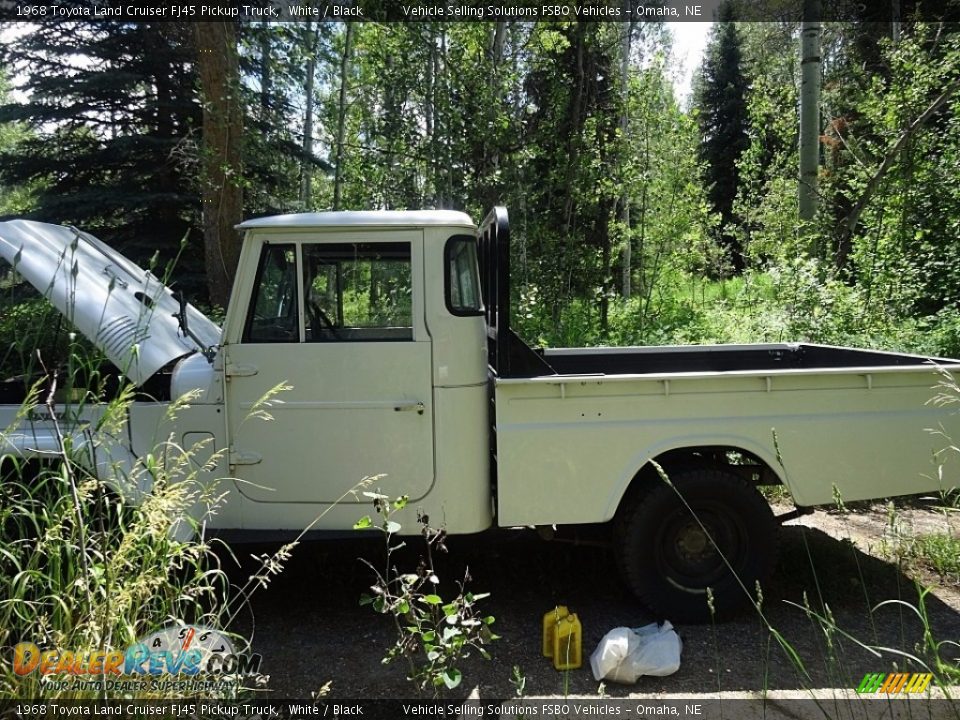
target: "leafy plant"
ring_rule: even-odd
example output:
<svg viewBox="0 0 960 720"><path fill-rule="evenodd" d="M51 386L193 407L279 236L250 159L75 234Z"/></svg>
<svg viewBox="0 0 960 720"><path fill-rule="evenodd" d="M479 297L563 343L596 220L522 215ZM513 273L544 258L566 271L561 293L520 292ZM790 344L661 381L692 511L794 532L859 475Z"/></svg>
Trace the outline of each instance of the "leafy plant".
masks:
<svg viewBox="0 0 960 720"><path fill-rule="evenodd" d="M370 605L376 612L392 617L396 633L396 641L382 660L385 665L401 657L408 662L409 678L421 692L428 689L436 696L444 689L452 690L462 682L461 663L475 650L486 659L491 658L485 646L498 638L491 630L494 616L482 616L476 606L488 593L473 594L465 589L470 580L469 571L458 584L458 591L452 600L445 601L439 593L440 580L434 570L434 552L446 552L445 531L432 528L426 515L418 512L417 517L424 543L424 554L414 572L400 572L393 564L393 557L406 543L397 539L402 526L391 515L407 507L408 499L405 495L391 501L388 496L375 492L363 492L372 500L378 520L377 525L369 515L362 518L355 524L355 529L378 529L383 535L386 548L385 564L382 570L365 560L377 578L369 593L361 596L360 605Z"/></svg>

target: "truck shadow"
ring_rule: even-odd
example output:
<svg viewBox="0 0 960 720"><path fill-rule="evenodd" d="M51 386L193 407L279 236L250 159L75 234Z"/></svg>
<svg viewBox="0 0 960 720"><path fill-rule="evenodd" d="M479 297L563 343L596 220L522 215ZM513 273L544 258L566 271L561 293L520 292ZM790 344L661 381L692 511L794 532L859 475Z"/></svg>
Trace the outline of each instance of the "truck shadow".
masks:
<svg viewBox="0 0 960 720"><path fill-rule="evenodd" d="M612 697L651 693L710 693L719 691L800 690L811 688L855 688L866 672L887 672L897 660L901 669L909 668L895 653L873 654L863 645L892 648L929 659L922 621L906 604L876 605L894 599L918 608L918 594L913 581L899 569L815 528L784 526L778 569L769 587L764 589L763 616L751 611L726 622L677 628L684 642L680 671L666 678L643 677L634 686L606 685L605 692ZM495 630L502 638L491 646L492 661L473 656L463 664L464 684L451 694L462 698L477 687L482 698L515 697L514 666L525 681L524 693L535 696L597 696L598 686L589 668L589 656L606 632L617 626L637 627L658 620L634 600L619 579L612 553L601 546L545 542L525 530L489 536L450 538L448 552L435 559L444 599L457 593L456 583L469 574L468 590L492 593L480 603L481 611L496 616ZM416 697L416 689L404 678L407 668L398 661L386 666L380 662L395 639L391 619L358 604L360 594L368 591L374 575L361 556L383 568L383 548L380 542L349 541L332 544L309 544L298 548L282 575L253 597L251 609L255 624L248 620L242 631L254 629L253 650L262 654L274 697L305 697L329 680L333 698ZM578 613L583 626L583 668L560 673L541 654L541 617L559 603ZM924 598L931 636L937 640L960 638L960 613L932 592ZM410 547L393 558L400 571L415 571L420 539L410 538ZM289 664L290 657L313 658L312 662ZM234 570L238 580L250 569ZM951 649L944 658L956 662ZM783 637L778 642L768 625Z"/></svg>

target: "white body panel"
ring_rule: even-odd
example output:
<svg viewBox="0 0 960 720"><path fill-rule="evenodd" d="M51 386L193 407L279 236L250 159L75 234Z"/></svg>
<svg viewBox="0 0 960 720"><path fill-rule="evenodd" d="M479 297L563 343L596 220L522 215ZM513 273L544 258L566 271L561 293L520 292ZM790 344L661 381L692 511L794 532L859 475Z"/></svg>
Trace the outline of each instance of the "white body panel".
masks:
<svg viewBox="0 0 960 720"><path fill-rule="evenodd" d="M331 503L341 500L346 503L369 502L364 498L350 496L348 491L367 476L386 474L391 492L407 494L414 500L421 500L433 486L433 405L430 378L430 342L405 343L365 343L358 347L329 344L301 344L278 351L274 345L238 345L227 348L227 365L258 369L256 375L231 377L227 390L228 418L231 429L231 462L242 481L236 486L245 497L260 502ZM291 384L292 389L279 395L268 411L273 419L265 422L250 416L255 402L281 381Z"/></svg>
<svg viewBox="0 0 960 720"><path fill-rule="evenodd" d="M834 503L834 487L844 502L940 490L932 459L948 442L929 431L941 427L960 438L960 416L929 405L939 377L932 368L870 368L596 376L502 380L496 383L499 524L508 525L599 522L611 520L630 481L648 461L669 450L690 447L723 446L749 451L767 464L785 482L800 507ZM784 463L778 463L774 434Z"/></svg>
<svg viewBox="0 0 960 720"><path fill-rule="evenodd" d="M200 349L194 340L182 334L173 315L180 307L170 290L149 272L143 270L94 237L70 228L31 221L15 220L0 223L0 255L36 288L88 338L136 385L140 385L161 368L176 359ZM189 328L208 347L219 343L220 329L194 307L187 306Z"/></svg>
<svg viewBox="0 0 960 720"><path fill-rule="evenodd" d="M222 471L224 466L200 470L225 445L222 413L219 407L198 405L183 407L174 415L168 402L135 402L130 404L124 424L115 432L106 432L100 425L106 406L101 404L55 405L56 423L47 407L37 406L23 413L19 406L0 405L0 456L10 454L20 458L50 461L61 455L63 446L62 438L70 438L73 459L98 475L127 501L136 504L150 489L151 476L143 467L148 454L156 458L171 458L190 453L189 471L198 470L197 481L207 485L217 482L219 489L225 489L226 479ZM228 501L218 508L208 524L223 527L240 527L240 504ZM205 508L197 506L190 513L196 521L204 521ZM184 524L178 528L185 532L188 526Z"/></svg>

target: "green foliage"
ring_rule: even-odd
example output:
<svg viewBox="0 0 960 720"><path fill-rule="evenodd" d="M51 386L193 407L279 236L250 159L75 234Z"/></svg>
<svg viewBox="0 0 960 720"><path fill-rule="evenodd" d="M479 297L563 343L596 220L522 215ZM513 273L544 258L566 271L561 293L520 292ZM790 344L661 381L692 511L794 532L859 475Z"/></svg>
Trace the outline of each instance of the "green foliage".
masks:
<svg viewBox="0 0 960 720"><path fill-rule="evenodd" d="M247 615L252 595L279 574L301 540L335 505L373 482L367 477L326 508L298 537L274 552L253 557L260 562L241 586L231 584L201 528L226 500L227 493L211 475L224 458L205 441L184 447L171 436L162 439L129 466L119 461L105 468L103 443L124 432L136 390L123 384L109 401L97 405L92 436L79 436L69 417L85 417L87 397L74 402L45 397L40 383L34 384L12 424L0 430L0 437L21 429L38 403L52 416L59 449L38 461L0 453L0 647L27 640L47 649L122 649L173 621L231 631L242 611ZM53 687L38 673L18 677L8 662L0 673L0 698L95 699L132 696L129 691ZM242 698L268 678L253 674L214 692L214 697ZM249 418L270 421L268 409L290 386L280 382L251 407ZM190 691L146 686L132 693L134 697L168 698ZM169 424L194 398L188 394L168 404L161 425ZM245 637L233 635L234 647L243 653L250 649ZM220 541L218 551L229 554L231 549Z"/></svg>
<svg viewBox="0 0 960 720"><path fill-rule="evenodd" d="M417 513L426 552L415 572L399 572L394 563L393 557L406 543L396 541L402 526L390 517L407 506L408 498L404 496L392 500L379 493L364 492L373 502L378 522L366 515L354 525L357 530L376 528L382 533L386 547L385 567L381 570L368 562L376 577L371 593L361 596L360 605L370 605L377 613L391 616L396 632L396 641L382 660L385 665L400 657L408 662L409 678L420 692L427 690L436 696L445 689L454 690L462 681L461 663L475 650L487 660L490 656L484 646L499 638L490 631L495 618L480 615L476 605L489 594L475 594L466 590L469 574L458 584L459 592L448 602L440 595L440 580L434 570L433 552L446 551L444 531L431 528L427 516Z"/></svg>
<svg viewBox="0 0 960 720"><path fill-rule="evenodd" d="M936 572L944 582L953 583L960 583L960 539L951 534L943 533L920 534L911 538L909 543L899 549L898 555L900 559L916 562Z"/></svg>
<svg viewBox="0 0 960 720"><path fill-rule="evenodd" d="M960 182L955 169L960 156L960 102L956 98L923 125L909 132L908 141L896 155L892 169L870 197L851 243L852 272L857 282L871 292L878 302L894 304L906 315L932 314L960 303L960 274L954 261L959 248ZM853 127L850 153L861 159L861 163L848 162L832 176L833 187L854 198L863 194L878 164L890 154L895 143L960 72L960 39L955 33L940 39L935 28L919 25L898 45L882 44L883 58L891 76L885 85L875 80L860 98L858 123Z"/></svg>
<svg viewBox="0 0 960 720"><path fill-rule="evenodd" d="M31 374L40 370L40 362L50 363L53 368L68 355L69 336L63 327L67 324L59 312L40 296L14 301L7 298L0 300L0 380L21 373Z"/></svg>
<svg viewBox="0 0 960 720"><path fill-rule="evenodd" d="M641 298L611 302L609 332L601 338L591 305L578 300L563 308L555 325L549 314L523 296L518 323L527 337L536 338L540 344L561 346L610 344L625 345L731 343L802 341L872 346L881 345L903 349L912 348L921 339L902 329L895 318L864 312L862 293L836 279L816 261L798 259L791 264L765 272L749 271L738 277L724 280L706 281L690 273L674 271L665 276L664 285L672 289L654 298L648 307Z"/></svg>
<svg viewBox="0 0 960 720"><path fill-rule="evenodd" d="M34 201L33 194L37 188L37 183L29 183L22 185L5 184L0 178L0 216L20 214L29 211ZM23 123L0 123L0 155L10 152L16 152L21 142L30 137L30 130ZM9 101L9 83L6 77L6 73L0 67L0 106Z"/></svg>
<svg viewBox="0 0 960 720"><path fill-rule="evenodd" d="M326 158L315 151L307 153L303 144L306 98L307 69L311 59L320 65L331 56L332 23L265 23L244 23L239 26L240 64L244 81L241 86L245 99L243 166L244 213L251 215L312 211L318 207L316 199L300 197L302 174L307 168L322 179L331 166ZM316 103L317 97L308 100Z"/></svg>
<svg viewBox="0 0 960 720"><path fill-rule="evenodd" d="M737 229L747 262L756 268L805 253L808 239L798 234L797 185L798 170L797 127L798 82L799 54L796 26L767 23L742 23L738 27L744 53L744 68L749 80L746 102L749 142L738 162L739 186L734 208L742 223Z"/></svg>
<svg viewBox="0 0 960 720"><path fill-rule="evenodd" d="M246 24L239 33L245 120L243 182L246 214L330 208L336 185L344 209L445 207L465 210L478 218L495 202L511 207L516 323L527 338L570 345L808 338L957 355L960 273L954 260L960 229L960 94L917 128L910 126L960 72L960 43L955 27L905 23L898 45L885 38L889 28L863 22L825 23L823 42L824 102L820 216L806 235L797 231L797 152L798 24L733 22L726 5L703 62L693 110L683 110L673 93L671 39L653 24L556 23L354 24L348 47L345 24ZM162 263L175 254L186 231L192 247L199 247L198 131L201 114L186 27L53 22L13 38L0 52L8 73L22 78L26 99L0 91L0 211L83 225L142 261L159 248ZM177 282L199 289L200 253L188 252ZM910 137L893 156L882 181L871 180L904 132ZM65 73L57 70L65 59L82 55L92 59ZM732 263L744 281L728 281Z"/></svg>
<svg viewBox="0 0 960 720"><path fill-rule="evenodd" d="M100 351L74 329L59 311L4 263L0 262L0 403L17 404L27 395L31 386L41 375L56 379L56 400L83 395L87 390L94 396L103 396L108 384L115 395L116 384L102 372L102 368L110 367ZM45 389L52 387L48 381Z"/></svg>

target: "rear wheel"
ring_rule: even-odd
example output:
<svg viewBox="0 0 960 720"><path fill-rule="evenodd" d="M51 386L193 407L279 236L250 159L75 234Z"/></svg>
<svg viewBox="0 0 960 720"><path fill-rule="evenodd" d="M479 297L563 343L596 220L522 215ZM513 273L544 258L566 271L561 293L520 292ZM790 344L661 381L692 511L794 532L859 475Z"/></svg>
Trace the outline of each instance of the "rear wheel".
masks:
<svg viewBox="0 0 960 720"><path fill-rule="evenodd" d="M640 494L623 512L619 522L617 544L619 563L625 582L638 598L664 618L684 622L705 622L713 616L723 618L751 605L757 584L765 582L772 573L775 563L778 525L768 504L752 485L737 475L719 469L696 469L681 472L671 478L672 486L660 480ZM707 588L713 593L713 612L709 608Z"/></svg>

